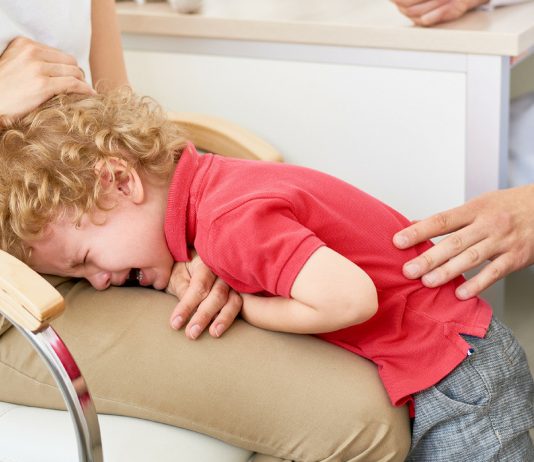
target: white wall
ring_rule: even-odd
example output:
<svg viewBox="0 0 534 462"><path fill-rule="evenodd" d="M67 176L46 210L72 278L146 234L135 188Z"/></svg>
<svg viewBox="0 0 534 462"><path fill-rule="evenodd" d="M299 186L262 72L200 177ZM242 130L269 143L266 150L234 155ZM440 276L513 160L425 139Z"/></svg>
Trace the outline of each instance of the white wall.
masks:
<svg viewBox="0 0 534 462"><path fill-rule="evenodd" d="M463 202L465 167L462 159L465 149L465 77L463 73L274 60L164 52L126 50L126 59L130 80L137 91L154 97L170 110L202 112L224 117L252 130L280 149L287 161L312 167L333 174L366 190L413 218L418 218Z"/></svg>

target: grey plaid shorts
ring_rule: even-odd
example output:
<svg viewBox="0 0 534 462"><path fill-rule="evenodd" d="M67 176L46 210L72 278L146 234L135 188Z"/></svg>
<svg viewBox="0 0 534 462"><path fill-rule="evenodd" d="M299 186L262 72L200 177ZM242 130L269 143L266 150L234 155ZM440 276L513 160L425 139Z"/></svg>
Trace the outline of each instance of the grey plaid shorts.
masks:
<svg viewBox="0 0 534 462"><path fill-rule="evenodd" d="M406 461L445 462L490 462L495 461L534 462L534 447L528 432L534 425L534 383L524 351L508 328L493 317L485 339L462 335L472 347L472 353L446 377L434 386L414 395L416 416L413 422L411 451Z"/></svg>

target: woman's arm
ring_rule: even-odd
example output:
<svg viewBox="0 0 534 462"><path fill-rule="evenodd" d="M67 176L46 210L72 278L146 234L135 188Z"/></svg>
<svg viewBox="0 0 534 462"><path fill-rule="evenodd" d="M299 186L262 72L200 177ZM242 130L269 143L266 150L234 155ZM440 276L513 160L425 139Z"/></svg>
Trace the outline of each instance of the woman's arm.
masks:
<svg viewBox="0 0 534 462"><path fill-rule="evenodd" d="M317 333L333 331L366 321L377 312L377 295L375 287L369 276L354 263L327 247L321 247L310 257L297 276L291 290L291 299L280 297L262 297L246 294L242 295L243 301L242 316L250 323L258 327L270 330L299 333Z"/></svg>
<svg viewBox="0 0 534 462"><path fill-rule="evenodd" d="M123 54L119 29L114 0L92 0L92 32L90 58L90 65L92 76L93 87L100 81L104 88L113 88L119 86L128 84L128 79Z"/></svg>

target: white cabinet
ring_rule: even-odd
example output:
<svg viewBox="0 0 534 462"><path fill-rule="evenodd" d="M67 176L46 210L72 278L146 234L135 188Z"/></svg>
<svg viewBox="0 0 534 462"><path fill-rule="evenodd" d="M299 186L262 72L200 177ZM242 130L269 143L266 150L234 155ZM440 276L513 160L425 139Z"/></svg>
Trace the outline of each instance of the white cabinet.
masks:
<svg viewBox="0 0 534 462"><path fill-rule="evenodd" d="M288 162L304 165L330 173L358 186L390 204L412 218L421 217L437 210L461 203L465 198L466 116L466 91L467 81L465 72L426 69L423 59L417 68L398 67L365 63L365 51L347 50L349 55L340 63L293 60L275 54L286 51L283 47L275 47L271 56L249 57L230 55L215 55L184 52L178 38L159 38L161 48L169 48L174 41L179 52L136 50L134 40L126 40L126 61L131 82L138 92L152 96L170 110L202 112L227 118L253 130L279 148ZM391 60L397 52L383 53L382 58ZM335 55L340 49L326 50L322 47L321 52Z"/></svg>

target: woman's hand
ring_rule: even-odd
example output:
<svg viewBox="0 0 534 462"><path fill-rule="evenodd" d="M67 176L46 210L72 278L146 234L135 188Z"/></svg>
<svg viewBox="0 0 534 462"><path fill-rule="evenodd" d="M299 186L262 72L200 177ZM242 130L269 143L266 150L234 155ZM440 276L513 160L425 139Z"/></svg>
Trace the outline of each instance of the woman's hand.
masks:
<svg viewBox="0 0 534 462"><path fill-rule="evenodd" d="M189 320L185 330L186 336L192 339L196 339L210 323L209 332L214 337L220 337L231 325L241 310L242 302L241 296L234 291L221 279L214 275L211 271L202 261L198 255L194 254L190 262L179 262L175 263L168 286L166 291L181 299L171 314L171 325L175 330L179 329Z"/></svg>
<svg viewBox="0 0 534 462"><path fill-rule="evenodd" d="M468 11L489 2L486 0L392 0L396 5L401 13L410 18L416 24L422 26L432 26L437 24L454 20L460 18Z"/></svg>
<svg viewBox="0 0 534 462"><path fill-rule="evenodd" d="M78 66L75 58L61 51L23 37L18 37L12 40L0 57L0 117L8 119L25 115L53 96L62 93L71 93L94 94L94 90L86 82L82 71Z"/></svg>
<svg viewBox="0 0 534 462"><path fill-rule="evenodd" d="M404 249L428 239L442 235L452 233L437 244L416 258L406 263L403 268L404 275L411 279L422 277L423 284L428 287L436 287L449 281L468 270L473 269L487 260L491 261L478 274L457 288L456 294L461 300L473 297L500 279L512 272L534 263L534 185L496 191L482 195L461 206L435 215L413 224L395 235L393 241L397 248Z"/></svg>

